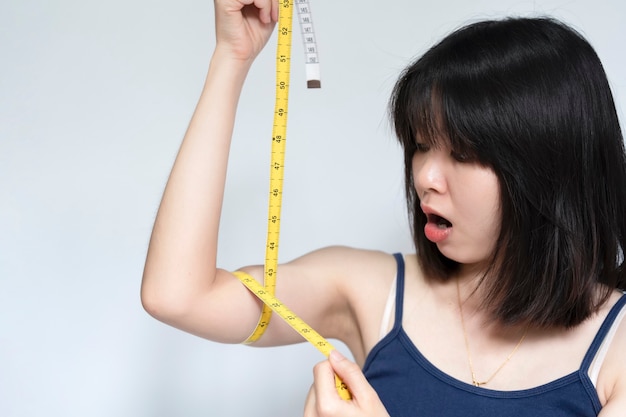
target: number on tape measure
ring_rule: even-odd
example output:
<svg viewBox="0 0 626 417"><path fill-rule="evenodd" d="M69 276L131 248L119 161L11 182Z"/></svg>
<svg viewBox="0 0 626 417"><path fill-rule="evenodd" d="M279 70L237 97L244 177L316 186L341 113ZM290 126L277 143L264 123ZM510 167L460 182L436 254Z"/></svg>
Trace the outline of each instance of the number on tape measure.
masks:
<svg viewBox="0 0 626 417"><path fill-rule="evenodd" d="M268 223L264 270L264 285L273 295L277 276L278 254L278 246L280 226L280 216L282 201L282 188L284 172L284 159L286 139L291 54L292 10L291 0L283 0L279 12L277 52L276 53L276 85L274 119L273 124L270 169L270 186ZM254 342L261 337L270 321L272 310L264 304L257 327L244 343L249 344Z"/></svg>
<svg viewBox="0 0 626 417"><path fill-rule="evenodd" d="M307 84L308 88L320 88L321 84L319 60L317 42L313 25L313 20L311 12L311 8L308 0L296 0L296 6L298 13L302 37L304 45L306 74Z"/></svg>
<svg viewBox="0 0 626 417"><path fill-rule="evenodd" d="M277 276L280 226L284 169L284 159L287 134L288 101L290 81L292 19L292 0L282 0L278 26L278 37L276 57L276 92L271 150L269 209L263 286L249 275L240 271L233 273L247 288L263 301L263 307L260 319L253 333L244 343L251 343L259 339L269 324L273 310L301 335L327 357L334 348L330 343L314 330L274 296ZM311 20L307 0L298 0L300 16L309 15L305 17L307 25L305 43L314 41ZM338 393L343 399L351 399L350 394L345 384L335 375L335 381ZM319 87L319 71L314 84L308 83L308 87ZM306 64L317 64L317 58L312 55ZM316 48L308 46L310 52L316 54ZM307 68L307 77L310 72Z"/></svg>
<svg viewBox="0 0 626 417"><path fill-rule="evenodd" d="M247 273L240 271L235 271L234 274L241 282L266 305L282 318L299 334L306 340L314 346L323 354L328 357L331 351L335 349L332 344L312 328L272 294L262 285ZM337 377L335 377L336 387L339 394L342 398L347 400L351 398L350 394L345 384Z"/></svg>

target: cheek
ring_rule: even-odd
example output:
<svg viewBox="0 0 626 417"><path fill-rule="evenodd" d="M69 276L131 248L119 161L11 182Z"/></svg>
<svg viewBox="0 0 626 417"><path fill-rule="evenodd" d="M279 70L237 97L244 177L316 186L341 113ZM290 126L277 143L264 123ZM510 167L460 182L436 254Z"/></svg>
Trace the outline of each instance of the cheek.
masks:
<svg viewBox="0 0 626 417"><path fill-rule="evenodd" d="M420 194L418 189L418 185L417 180L419 173L419 167L418 162L416 157L414 156L411 161L411 179L413 187L417 192L419 197Z"/></svg>
<svg viewBox="0 0 626 417"><path fill-rule="evenodd" d="M491 206L490 210L492 214L494 221L497 225L498 230L499 230L502 218L501 205L501 190L500 183L496 175L491 171L489 180L490 184L488 188L490 190L486 197L486 201L491 201Z"/></svg>
<svg viewBox="0 0 626 417"><path fill-rule="evenodd" d="M485 213L487 214L486 219L488 229L492 238L495 239L499 236L502 224L501 195L498 179L494 176L490 185L485 191L483 195L484 206L483 208Z"/></svg>
<svg viewBox="0 0 626 417"><path fill-rule="evenodd" d="M493 170L488 169L476 171L475 175L466 177L474 186L470 188L468 182L466 189L467 201L471 201L472 215L484 232L488 234L490 238L497 237L500 231L502 218L501 209L501 197L499 181Z"/></svg>
<svg viewBox="0 0 626 417"><path fill-rule="evenodd" d="M493 240L495 242L500 234L501 229L502 225L502 220L501 211L497 207L492 213L492 219L490 227L491 237Z"/></svg>
<svg viewBox="0 0 626 417"><path fill-rule="evenodd" d="M426 188L424 177L425 157L417 152L413 157L411 163L411 179L413 187L416 190L418 197L422 195Z"/></svg>

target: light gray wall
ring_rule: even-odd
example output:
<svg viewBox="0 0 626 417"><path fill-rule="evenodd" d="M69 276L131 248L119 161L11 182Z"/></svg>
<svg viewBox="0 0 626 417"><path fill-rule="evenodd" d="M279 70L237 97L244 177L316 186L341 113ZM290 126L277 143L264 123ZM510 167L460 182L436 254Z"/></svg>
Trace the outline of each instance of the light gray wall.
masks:
<svg viewBox="0 0 626 417"><path fill-rule="evenodd" d="M213 42L212 2L192 0L170 1L4 0L0 7L0 416L96 417L129 416L298 416L311 379L311 366L323 357L308 344L266 350L218 345L172 329L150 318L140 307L139 287L148 238L163 186L200 90ZM311 0L322 63L322 90L306 90L301 40L295 33L281 254L283 261L323 245L340 244L407 252L412 250L403 207L401 157L386 120L386 100L399 71L413 57L461 23L510 14L552 14L574 25L593 42L606 67L623 121L626 102L625 5L624 1L552 0L347 1ZM256 62L241 102L225 206L220 261L227 268L262 261L265 236L267 173L273 104L274 48L272 44Z"/></svg>

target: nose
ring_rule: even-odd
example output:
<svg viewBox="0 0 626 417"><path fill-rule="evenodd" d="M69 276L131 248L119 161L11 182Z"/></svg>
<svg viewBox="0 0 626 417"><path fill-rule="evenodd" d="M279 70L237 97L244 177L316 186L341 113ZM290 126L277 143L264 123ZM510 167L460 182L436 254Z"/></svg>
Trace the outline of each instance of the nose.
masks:
<svg viewBox="0 0 626 417"><path fill-rule="evenodd" d="M429 192L444 193L447 191L447 161L442 151L432 149L425 153L417 153L413 156L412 167L414 186L420 199Z"/></svg>

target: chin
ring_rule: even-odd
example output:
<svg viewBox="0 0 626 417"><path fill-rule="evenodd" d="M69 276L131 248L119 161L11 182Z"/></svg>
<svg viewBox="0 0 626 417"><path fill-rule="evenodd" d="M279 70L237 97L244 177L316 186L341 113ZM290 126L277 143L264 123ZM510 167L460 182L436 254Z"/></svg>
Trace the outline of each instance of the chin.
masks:
<svg viewBox="0 0 626 417"><path fill-rule="evenodd" d="M458 264L459 267L470 267L474 269L477 267L486 268L488 264L489 260L488 256L482 257L453 250L450 248L438 248L442 256L451 262Z"/></svg>

